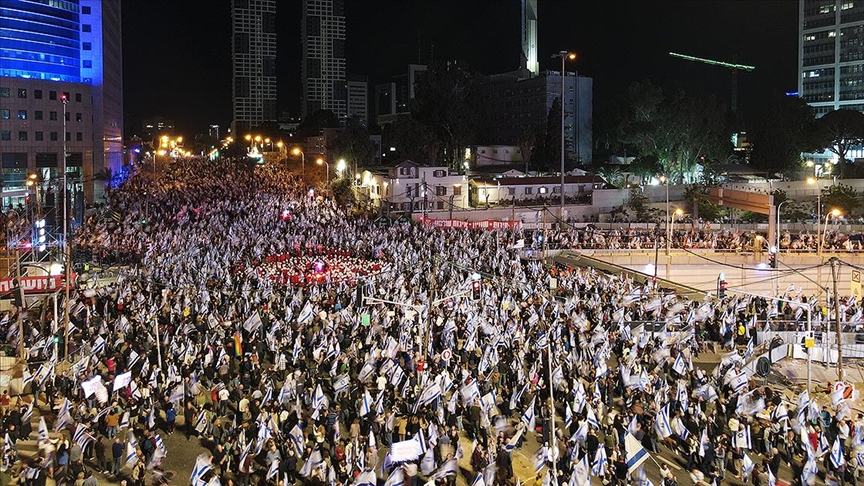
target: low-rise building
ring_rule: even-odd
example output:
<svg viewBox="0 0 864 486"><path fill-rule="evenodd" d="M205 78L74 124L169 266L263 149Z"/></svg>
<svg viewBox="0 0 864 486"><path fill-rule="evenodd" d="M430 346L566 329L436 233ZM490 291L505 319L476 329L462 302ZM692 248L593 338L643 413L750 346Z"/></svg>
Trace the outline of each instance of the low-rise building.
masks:
<svg viewBox="0 0 864 486"><path fill-rule="evenodd" d="M422 211L427 212L460 210L468 207L468 182L465 176L450 172L446 165L438 166L423 165L408 159L403 158L390 165L362 171L359 192L367 205L382 208L384 212L393 211Z"/></svg>
<svg viewBox="0 0 864 486"><path fill-rule="evenodd" d="M472 207L512 204L516 202L530 201L540 204L548 201L551 205L560 203L561 185L561 178L556 176L549 177L508 177L485 179L474 179L470 180L469 200ZM604 182L602 178L592 175L567 175L564 179L564 191L565 199L568 204L591 204L591 195L594 190L603 188Z"/></svg>

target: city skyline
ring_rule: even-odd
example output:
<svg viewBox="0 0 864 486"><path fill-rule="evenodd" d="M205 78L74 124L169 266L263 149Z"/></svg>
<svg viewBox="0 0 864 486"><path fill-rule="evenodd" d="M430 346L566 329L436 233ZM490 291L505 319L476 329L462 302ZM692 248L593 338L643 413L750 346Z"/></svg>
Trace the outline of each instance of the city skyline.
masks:
<svg viewBox="0 0 864 486"><path fill-rule="evenodd" d="M756 71L739 76L740 110L745 116L759 110L767 96L796 90L798 1L743 3L731 1L682 3L678 2L552 2L538 2L538 58L541 70L557 68L551 54L565 48L579 53L580 58L572 68L595 79L595 110L602 110L632 81L649 78L727 97L730 78L725 70L669 58L669 50L756 66ZM231 122L230 0L210 2L189 1L173 4L171 15L152 7L160 2L132 2L124 11L125 96L127 109L127 137L133 135L141 119L158 115L177 119L178 130L185 133L205 132L211 122L226 126ZM346 2L347 74L367 76L373 85L402 71L407 64L417 60L420 43L432 42L436 60L461 59L485 75L508 71L520 66L520 1L478 2L407 2L394 9L391 2L371 0L362 2ZM278 113L300 114L301 92L300 64L301 60L300 23L302 2L280 2L277 14ZM192 16L200 21L190 26L186 20Z"/></svg>

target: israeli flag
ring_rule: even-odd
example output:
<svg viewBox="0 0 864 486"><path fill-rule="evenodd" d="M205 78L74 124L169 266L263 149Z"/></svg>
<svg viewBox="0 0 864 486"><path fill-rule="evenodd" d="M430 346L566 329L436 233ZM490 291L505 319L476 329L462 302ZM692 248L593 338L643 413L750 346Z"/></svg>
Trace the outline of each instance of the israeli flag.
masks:
<svg viewBox="0 0 864 486"><path fill-rule="evenodd" d="M92 349L92 354L94 355L98 355L104 350L106 343L105 339L101 336L97 336Z"/></svg>
<svg viewBox="0 0 864 486"><path fill-rule="evenodd" d="M752 337L751 338L748 342L746 350L744 356L745 359L750 357L753 356L754 352L754 341Z"/></svg>
<svg viewBox="0 0 864 486"><path fill-rule="evenodd" d="M595 476L601 477L605 475L608 463L608 459L605 450L605 446L601 444L598 448L592 463L591 474Z"/></svg>
<svg viewBox="0 0 864 486"><path fill-rule="evenodd" d="M835 468L839 468L846 463L842 450L842 446L840 442L840 438L836 437L834 443L831 448L830 455L831 462L833 463Z"/></svg>
<svg viewBox="0 0 864 486"><path fill-rule="evenodd" d="M687 371L687 365L683 357L683 353L679 352L673 364L672 369L680 375L685 376Z"/></svg>
<svg viewBox="0 0 864 486"><path fill-rule="evenodd" d="M569 428L573 421L573 415L569 402L566 404L565 415L565 425L564 423L565 428Z"/></svg>
<svg viewBox="0 0 864 486"><path fill-rule="evenodd" d="M268 386L265 394L261 401L261 404L264 405L268 404L272 399L273 392L272 387Z"/></svg>
<svg viewBox="0 0 864 486"><path fill-rule="evenodd" d="M774 422L779 422L783 420L788 420L788 413L787 409L783 403L781 403L772 411L771 417Z"/></svg>
<svg viewBox="0 0 864 486"><path fill-rule="evenodd" d="M370 412L373 404L373 400L368 390L364 390L364 393L359 413L361 417L368 415Z"/></svg>
<svg viewBox="0 0 864 486"><path fill-rule="evenodd" d="M314 312L311 302L307 302L302 309L297 319L298 324L303 324L313 318Z"/></svg>
<svg viewBox="0 0 864 486"><path fill-rule="evenodd" d="M689 431L684 425L680 417L675 417L672 422L672 426L673 430L681 439L686 441L689 436Z"/></svg>
<svg viewBox="0 0 864 486"><path fill-rule="evenodd" d="M660 439L664 439L672 435L673 431L670 424L668 413L668 404L656 413L655 420L655 424L654 428L656 432Z"/></svg>
<svg viewBox="0 0 864 486"><path fill-rule="evenodd" d="M268 481L277 475L279 471L279 465L280 461L278 459L274 459L267 471L266 475L265 480Z"/></svg>
<svg viewBox="0 0 864 486"><path fill-rule="evenodd" d="M333 383L333 387L336 393L341 392L345 390L349 387L350 380L348 374L344 374L337 377Z"/></svg>
<svg viewBox="0 0 864 486"><path fill-rule="evenodd" d="M535 422L535 416L534 407L536 398L537 397L533 398L528 407L521 417L521 421L526 424L529 430L533 430Z"/></svg>
<svg viewBox="0 0 864 486"><path fill-rule="evenodd" d="M211 470L210 459L206 454L200 454L196 460L196 463L191 475L190 480L192 486L199 486L204 484L203 477L207 472Z"/></svg>
<svg viewBox="0 0 864 486"><path fill-rule="evenodd" d="M298 455L302 455L305 450L304 445L304 441L303 432L298 422L291 430L288 435L288 438L294 446L296 451Z"/></svg>
<svg viewBox="0 0 864 486"><path fill-rule="evenodd" d="M127 442L126 445L125 463L127 467L131 468L137 463L138 459L135 447L131 442Z"/></svg>
<svg viewBox="0 0 864 486"><path fill-rule="evenodd" d="M597 430L600 430L600 426L592 407L589 405L587 405L587 413L586 422Z"/></svg>
<svg viewBox="0 0 864 486"><path fill-rule="evenodd" d="M628 472L632 473L645 461L649 458L648 453L637 439L633 435L628 433L625 437L625 462L628 468Z"/></svg>
<svg viewBox="0 0 864 486"><path fill-rule="evenodd" d="M734 392L738 392L742 389L749 384L749 379L746 372L742 371L742 372L732 378L729 383Z"/></svg>
<svg viewBox="0 0 864 486"><path fill-rule="evenodd" d="M816 462L814 458L810 457L805 464L802 470L801 476L801 480L802 484L807 485L811 485L815 483L815 479L818 472L818 467Z"/></svg>
<svg viewBox="0 0 864 486"><path fill-rule="evenodd" d="M743 481L746 483L754 469L755 465L749 457L749 455L745 452L743 456L741 464L742 468Z"/></svg>
<svg viewBox="0 0 864 486"><path fill-rule="evenodd" d="M750 426L744 426L732 437L733 447L744 449L751 449L752 447L750 432Z"/></svg>
<svg viewBox="0 0 864 486"><path fill-rule="evenodd" d="M40 416L38 428L38 433L39 441L43 441L48 440L49 436L49 431L45 421L44 416Z"/></svg>
<svg viewBox="0 0 864 486"><path fill-rule="evenodd" d="M320 384L319 383L316 387L314 394L312 398L312 409L317 410L324 406L326 398L324 394Z"/></svg>
<svg viewBox="0 0 864 486"><path fill-rule="evenodd" d="M423 391L418 399L417 406L425 405L430 403L436 399L441 395L441 390L440 386L436 383L430 383Z"/></svg>

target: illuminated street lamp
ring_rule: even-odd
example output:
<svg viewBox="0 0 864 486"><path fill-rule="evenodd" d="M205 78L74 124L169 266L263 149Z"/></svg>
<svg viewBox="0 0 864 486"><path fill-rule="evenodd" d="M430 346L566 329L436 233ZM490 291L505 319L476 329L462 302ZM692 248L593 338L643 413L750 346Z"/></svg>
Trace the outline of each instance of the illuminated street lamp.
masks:
<svg viewBox="0 0 864 486"><path fill-rule="evenodd" d="M344 172L347 167L346 161L344 159L340 159L337 163L336 169L339 175L341 178Z"/></svg>
<svg viewBox="0 0 864 486"><path fill-rule="evenodd" d="M298 147L294 147L291 153L295 156L301 155L301 178L305 180L305 153Z"/></svg>
<svg viewBox="0 0 864 486"><path fill-rule="evenodd" d="M836 218L840 216L843 213L838 209L834 209L825 215L825 221L824 226L819 241L818 254L821 258L823 252L824 244L825 237L827 236L827 226L829 217L832 216Z"/></svg>
<svg viewBox="0 0 864 486"><path fill-rule="evenodd" d="M325 161L321 158L318 158L315 162L319 165L324 165L326 168L326 178L329 183L330 178L329 177L329 168L330 164Z"/></svg>
<svg viewBox="0 0 864 486"><path fill-rule="evenodd" d="M561 94L560 92L561 118L560 148L561 178L561 218L564 218L565 194L564 190L565 188L565 126L565 77L566 79L565 64L566 60L576 60L576 54L561 50L551 58L561 58ZM576 81L576 88L578 91L578 75ZM578 107L574 107L574 117Z"/></svg>

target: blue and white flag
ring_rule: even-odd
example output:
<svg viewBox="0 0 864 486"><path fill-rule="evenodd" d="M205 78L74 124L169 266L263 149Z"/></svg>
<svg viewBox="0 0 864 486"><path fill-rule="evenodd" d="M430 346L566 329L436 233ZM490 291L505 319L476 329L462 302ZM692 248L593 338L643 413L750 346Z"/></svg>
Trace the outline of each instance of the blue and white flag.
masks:
<svg viewBox="0 0 864 486"><path fill-rule="evenodd" d="M672 369L680 375L684 376L687 372L687 365L683 357L683 353L679 352L673 364Z"/></svg>
<svg viewBox="0 0 864 486"><path fill-rule="evenodd" d="M132 468L138 462L138 458L136 449L135 445L131 442L127 442L126 444L125 463L126 467Z"/></svg>
<svg viewBox="0 0 864 486"><path fill-rule="evenodd" d="M267 471L265 479L267 481L274 477L278 475L280 462L278 459L274 459Z"/></svg>
<svg viewBox="0 0 864 486"><path fill-rule="evenodd" d="M570 406L569 401L566 405L565 412L565 420L564 427L569 429L570 425L572 424L573 418L573 413Z"/></svg>
<svg viewBox="0 0 864 486"><path fill-rule="evenodd" d="M440 385L434 382L428 384L419 397L415 409L422 405L426 405L430 403L439 397L441 393Z"/></svg>
<svg viewBox="0 0 864 486"><path fill-rule="evenodd" d="M787 409L783 403L781 403L772 411L771 418L775 423L779 423L783 420L788 420L788 413Z"/></svg>
<svg viewBox="0 0 864 486"><path fill-rule="evenodd" d="M356 486L377 486L377 478L374 471L366 471L359 474L354 480L353 485Z"/></svg>
<svg viewBox="0 0 864 486"><path fill-rule="evenodd" d="M669 419L668 410L669 404L660 409L655 416L655 422L654 429L660 439L664 439L672 435L673 431Z"/></svg>
<svg viewBox="0 0 864 486"><path fill-rule="evenodd" d="M574 465L571 475L570 484L574 486L591 486L590 475L590 469L588 463L588 458L586 454L581 460ZM598 449L598 454L600 450Z"/></svg>
<svg viewBox="0 0 864 486"><path fill-rule="evenodd" d="M733 447L744 449L751 449L752 445L749 426L742 426L739 430L732 438L732 443Z"/></svg>
<svg viewBox="0 0 864 486"><path fill-rule="evenodd" d="M730 386L734 392L738 392L748 385L749 379L746 372L742 371L741 373L732 377L729 383Z"/></svg>
<svg viewBox="0 0 864 486"><path fill-rule="evenodd" d="M633 435L628 433L625 437L625 462L628 468L628 472L632 474L640 465L650 457L647 452L641 444Z"/></svg>
<svg viewBox="0 0 864 486"><path fill-rule="evenodd" d="M592 407L591 408L590 403L587 407L587 412L586 421L588 425L592 427L596 430L600 430L600 426Z"/></svg>
<svg viewBox="0 0 864 486"><path fill-rule="evenodd" d="M43 441L48 440L49 436L49 431L45 421L44 416L40 416L39 420L38 429L38 433L39 441Z"/></svg>
<svg viewBox="0 0 864 486"><path fill-rule="evenodd" d="M755 464L753 462L749 457L749 455L745 452L742 459L741 463L743 479L742 479L745 484L755 468Z"/></svg>
<svg viewBox="0 0 864 486"><path fill-rule="evenodd" d="M206 484L202 479L205 474L212 469L210 457L206 453L198 456L190 478L191 486L199 486Z"/></svg>
<svg viewBox="0 0 864 486"><path fill-rule="evenodd" d="M320 384L319 383L316 387L314 394L312 398L312 406L313 410L317 410L325 405L326 398L324 394Z"/></svg>
<svg viewBox="0 0 864 486"><path fill-rule="evenodd" d="M830 455L831 462L833 463L835 468L840 468L846 461L843 455L842 445L838 436L835 440L831 448Z"/></svg>
<svg viewBox="0 0 864 486"><path fill-rule="evenodd" d="M298 324L303 324L313 318L314 314L313 305L312 307L311 301L307 301L298 316L297 320Z"/></svg>
<svg viewBox="0 0 864 486"><path fill-rule="evenodd" d="M604 445L600 444L598 448L592 463L591 472L592 475L600 477L605 476L606 471L608 464L608 460Z"/></svg>
<svg viewBox="0 0 864 486"><path fill-rule="evenodd" d="M338 393L344 391L348 388L350 383L350 379L348 374L344 374L336 377L333 383L334 392Z"/></svg>
<svg viewBox="0 0 864 486"><path fill-rule="evenodd" d="M537 397L533 398L525 412L521 416L521 421L526 424L529 430L533 430L535 426L535 416L534 407L536 398Z"/></svg>
<svg viewBox="0 0 864 486"><path fill-rule="evenodd" d="M303 454L305 452L303 432L298 422L291 430L288 434L288 438L294 446L298 456Z"/></svg>
<svg viewBox="0 0 864 486"><path fill-rule="evenodd" d="M368 390L364 390L364 393L362 398L360 410L359 415L363 417L369 414L372 408L373 404L373 400Z"/></svg>

